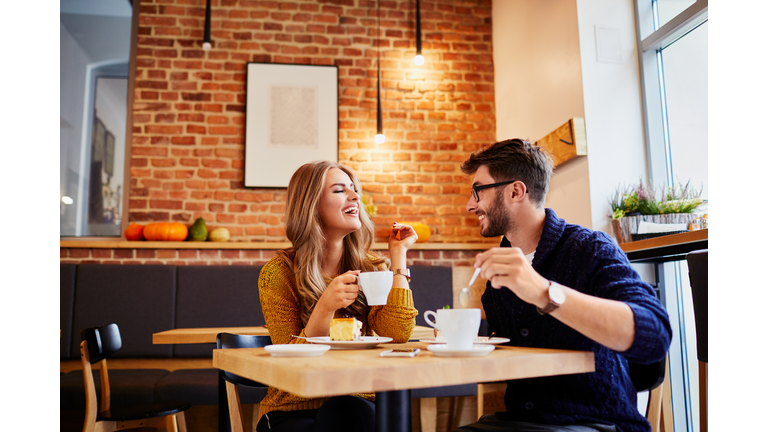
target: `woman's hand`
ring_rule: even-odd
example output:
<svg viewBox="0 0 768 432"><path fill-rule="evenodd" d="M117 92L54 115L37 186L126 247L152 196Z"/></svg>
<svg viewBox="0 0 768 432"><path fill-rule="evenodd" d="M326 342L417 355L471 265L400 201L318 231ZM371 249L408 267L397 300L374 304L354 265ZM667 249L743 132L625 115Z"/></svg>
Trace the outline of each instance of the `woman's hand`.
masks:
<svg viewBox="0 0 768 432"><path fill-rule="evenodd" d="M326 288L318 301L318 306L321 306L326 312L335 313L336 310L344 308L352 304L357 299L359 292L358 280L357 276L361 270L353 270L345 273L334 278L330 284Z"/></svg>
<svg viewBox="0 0 768 432"><path fill-rule="evenodd" d="M397 249L404 251L406 251L418 240L418 236L413 228L409 225L402 224L395 222L389 236L388 242L389 244L389 250L391 254Z"/></svg>

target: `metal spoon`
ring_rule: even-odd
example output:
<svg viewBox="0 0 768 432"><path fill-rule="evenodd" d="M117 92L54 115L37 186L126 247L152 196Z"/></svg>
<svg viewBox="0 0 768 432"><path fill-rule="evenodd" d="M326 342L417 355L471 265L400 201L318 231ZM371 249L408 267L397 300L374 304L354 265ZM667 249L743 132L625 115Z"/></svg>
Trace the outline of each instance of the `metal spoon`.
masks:
<svg viewBox="0 0 768 432"><path fill-rule="evenodd" d="M478 276L482 268L476 268L473 274L467 287L462 288L459 295L459 299L461 304L463 308L468 308L470 299L470 288L473 284Z"/></svg>

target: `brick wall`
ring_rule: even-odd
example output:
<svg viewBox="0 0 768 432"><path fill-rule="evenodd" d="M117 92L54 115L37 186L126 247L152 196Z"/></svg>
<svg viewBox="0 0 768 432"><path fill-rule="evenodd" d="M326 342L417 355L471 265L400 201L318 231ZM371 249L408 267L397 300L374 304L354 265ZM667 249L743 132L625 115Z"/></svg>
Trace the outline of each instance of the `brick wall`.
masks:
<svg viewBox="0 0 768 432"><path fill-rule="evenodd" d="M210 227L225 226L237 241L285 241L283 222L285 190L244 188L245 67L247 62L334 65L339 67L339 160L355 169L363 182L363 192L376 206L377 240L382 241L392 221L422 221L432 228L432 242L482 242L475 217L466 214L464 207L469 194L469 180L457 167L472 152L495 141L495 114L491 32L491 0L425 0L421 2L424 66L416 67L411 60L415 52L415 0L381 0L382 107L387 142L378 146L373 142L376 126L376 2L366 0L212 1L212 50L202 51L205 0L142 0L139 16L131 168L130 221L143 222L171 220L189 223L202 216ZM181 249L173 257L161 258L167 251L155 251L153 256L139 258L137 249L129 259L141 261L201 259L200 255L183 259ZM224 251L206 260L264 261L240 250L238 256L223 258ZM116 249L105 260L115 259Z"/></svg>

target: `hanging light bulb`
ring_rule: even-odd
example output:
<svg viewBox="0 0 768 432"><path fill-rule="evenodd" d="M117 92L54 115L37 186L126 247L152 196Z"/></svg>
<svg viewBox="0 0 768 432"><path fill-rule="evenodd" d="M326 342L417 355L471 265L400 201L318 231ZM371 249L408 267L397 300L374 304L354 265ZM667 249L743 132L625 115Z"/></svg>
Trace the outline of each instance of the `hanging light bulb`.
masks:
<svg viewBox="0 0 768 432"><path fill-rule="evenodd" d="M381 76L380 67L380 0L377 0L377 13L378 17L377 32L377 133L374 138L375 143L380 144L385 143L385 137L383 133L381 100L380 93L380 74Z"/></svg>
<svg viewBox="0 0 768 432"><path fill-rule="evenodd" d="M415 65L424 65L425 60L422 54L422 43L420 15L420 0L416 0L416 55L413 60Z"/></svg>
<svg viewBox="0 0 768 432"><path fill-rule="evenodd" d="M205 24L204 29L203 50L207 51L211 49L211 0L207 0L206 5Z"/></svg>

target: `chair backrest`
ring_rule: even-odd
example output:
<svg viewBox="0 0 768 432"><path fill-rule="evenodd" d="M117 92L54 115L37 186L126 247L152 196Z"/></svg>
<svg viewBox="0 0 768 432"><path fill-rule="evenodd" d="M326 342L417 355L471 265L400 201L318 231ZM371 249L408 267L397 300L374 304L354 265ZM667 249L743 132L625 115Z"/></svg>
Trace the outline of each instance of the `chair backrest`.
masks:
<svg viewBox="0 0 768 432"><path fill-rule="evenodd" d="M93 364L100 362L110 356L122 347L122 342L119 328L117 324L112 323L107 325L83 329L80 333L82 341L87 342L90 363Z"/></svg>
<svg viewBox="0 0 768 432"><path fill-rule="evenodd" d="M428 266L412 266L410 269L412 278L410 284L413 295L414 305L418 312L416 319L416 325L424 326L428 326L423 316L425 311L430 310L435 311L442 308L446 305L453 306L452 271L451 267Z"/></svg>
<svg viewBox="0 0 768 432"><path fill-rule="evenodd" d="M226 333L219 333L217 336L217 349L249 348L260 348L272 344L270 336L245 335L241 335ZM253 387L265 387L265 385L251 380L246 379L234 374L220 370L219 373L222 378L235 384Z"/></svg>
<svg viewBox="0 0 768 432"><path fill-rule="evenodd" d="M629 374L633 384L638 392L654 389L663 383L665 376L666 357L660 361L649 364L629 363Z"/></svg>
<svg viewBox="0 0 768 432"><path fill-rule="evenodd" d="M688 253L686 257L688 265L693 304L696 331L697 351L698 360L708 363L708 250L700 250Z"/></svg>

